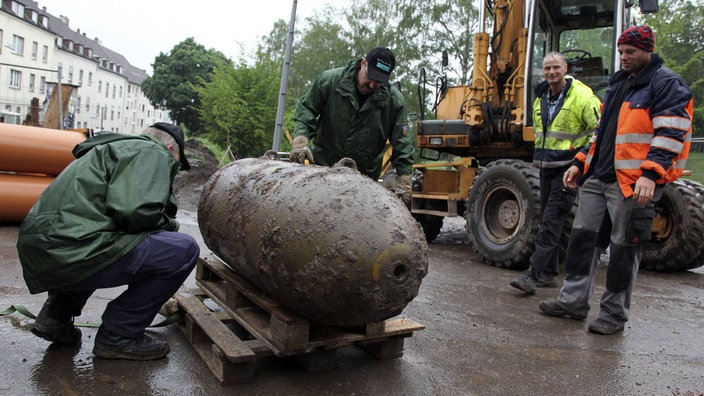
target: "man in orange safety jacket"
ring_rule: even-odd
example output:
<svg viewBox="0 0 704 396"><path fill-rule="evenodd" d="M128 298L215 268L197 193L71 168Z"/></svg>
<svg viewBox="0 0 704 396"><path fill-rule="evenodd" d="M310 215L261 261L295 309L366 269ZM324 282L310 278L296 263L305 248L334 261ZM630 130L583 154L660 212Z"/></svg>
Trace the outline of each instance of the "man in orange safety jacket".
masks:
<svg viewBox="0 0 704 396"><path fill-rule="evenodd" d="M592 259L599 229L605 215L609 215L612 225L610 240L610 255L606 279L606 289L601 298L599 316L588 325L589 332L600 334L612 334L623 330L628 319L632 293L644 243L649 239L655 211L654 204L662 195L662 187L682 174L689 151L693 105L691 91L680 76L663 66L663 59L653 51L656 37L648 26L636 26L623 31L618 40L618 51L623 68L611 77L605 99L601 118L594 137L587 147L575 156L575 163L564 173L563 182L567 188L576 188L581 184L579 206L570 236L566 260L566 274L563 286L557 299L540 303L539 308L547 315L583 320L589 311L589 298L593 291L594 275L598 261Z"/></svg>

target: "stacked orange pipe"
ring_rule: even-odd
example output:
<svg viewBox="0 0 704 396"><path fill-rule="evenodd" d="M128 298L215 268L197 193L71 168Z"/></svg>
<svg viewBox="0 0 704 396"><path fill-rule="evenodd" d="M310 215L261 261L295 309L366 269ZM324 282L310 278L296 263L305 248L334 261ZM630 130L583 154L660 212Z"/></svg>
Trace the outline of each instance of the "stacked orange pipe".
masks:
<svg viewBox="0 0 704 396"><path fill-rule="evenodd" d="M87 138L80 132L60 130L0 123L0 222L21 222L44 190L64 168L70 164L74 158L72 152L74 146Z"/></svg>

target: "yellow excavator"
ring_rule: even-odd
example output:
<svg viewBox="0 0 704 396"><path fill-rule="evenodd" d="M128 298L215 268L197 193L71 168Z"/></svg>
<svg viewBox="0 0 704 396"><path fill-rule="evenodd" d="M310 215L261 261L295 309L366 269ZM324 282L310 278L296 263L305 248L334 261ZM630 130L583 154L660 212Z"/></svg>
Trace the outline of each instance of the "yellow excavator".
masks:
<svg viewBox="0 0 704 396"><path fill-rule="evenodd" d="M610 75L620 68L616 40L623 30L634 24L638 15L658 12L658 0L640 0L637 5L631 0L479 0L480 31L475 33L473 47L474 65L471 84L449 87L445 75L435 79L435 119L426 119L422 115L417 123L417 143L421 160L414 166L412 214L421 224L429 242L438 236L445 217L461 216L465 218L469 241L482 259L492 265L516 269L526 268L534 247L534 238L540 222L538 170L532 164L534 137L531 114L534 97L533 89L542 80L542 59L549 51L561 51L568 59L569 73L591 87L602 100ZM699 183L682 179L668 186L658 206L651 239L647 244L641 267L660 271L680 271L704 265L704 253L699 252L704 233L703 188ZM419 87L422 108L431 108L423 101L428 95L425 73L422 69ZM447 65L448 53L443 53L443 70Z"/></svg>

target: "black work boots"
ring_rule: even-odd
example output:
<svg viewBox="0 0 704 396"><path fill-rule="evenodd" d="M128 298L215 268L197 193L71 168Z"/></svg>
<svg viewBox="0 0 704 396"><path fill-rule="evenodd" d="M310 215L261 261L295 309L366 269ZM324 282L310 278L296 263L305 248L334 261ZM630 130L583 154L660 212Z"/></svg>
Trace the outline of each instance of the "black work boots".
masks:
<svg viewBox="0 0 704 396"><path fill-rule="evenodd" d="M527 294L531 295L535 293L536 288L555 288L559 286L554 275L549 275L545 273L538 279L534 279L532 268L529 268L523 272L520 276L511 280L510 285L515 288L520 290Z"/></svg>
<svg viewBox="0 0 704 396"><path fill-rule="evenodd" d="M47 299L37 317L31 332L35 335L53 343L69 345L79 344L82 335L80 330L73 325L73 318L76 313L80 315L80 310L71 298L65 295L60 292L50 291Z"/></svg>
<svg viewBox="0 0 704 396"><path fill-rule="evenodd" d="M149 360L159 359L165 357L170 351L169 345L165 342L151 338L150 336L143 334L136 338L125 337L108 330L101 326L98 331L95 340L93 352L97 357L108 359Z"/></svg>

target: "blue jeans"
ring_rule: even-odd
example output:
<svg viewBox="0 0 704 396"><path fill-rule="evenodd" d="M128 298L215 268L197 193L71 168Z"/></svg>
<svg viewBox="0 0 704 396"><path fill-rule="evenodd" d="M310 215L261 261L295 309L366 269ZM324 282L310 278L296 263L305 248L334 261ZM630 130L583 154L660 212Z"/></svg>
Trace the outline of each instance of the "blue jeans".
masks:
<svg viewBox="0 0 704 396"><path fill-rule="evenodd" d="M125 337L139 337L152 321L164 303L174 295L196 265L200 252L199 247L194 238L187 234L166 231L147 235L131 252L100 271L77 283L58 292L71 295L82 308L90 295L97 289L128 285L127 289L108 304L102 316L102 327Z"/></svg>

